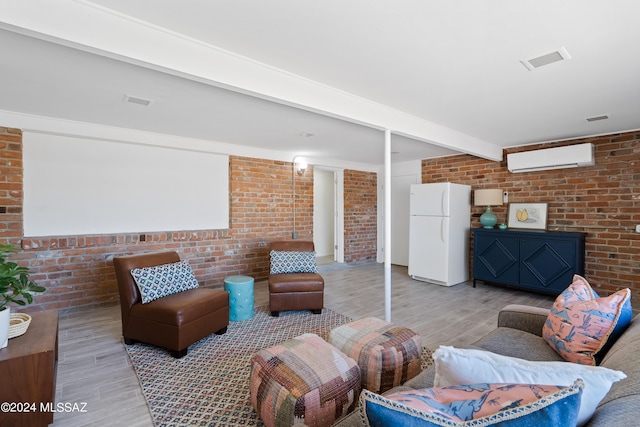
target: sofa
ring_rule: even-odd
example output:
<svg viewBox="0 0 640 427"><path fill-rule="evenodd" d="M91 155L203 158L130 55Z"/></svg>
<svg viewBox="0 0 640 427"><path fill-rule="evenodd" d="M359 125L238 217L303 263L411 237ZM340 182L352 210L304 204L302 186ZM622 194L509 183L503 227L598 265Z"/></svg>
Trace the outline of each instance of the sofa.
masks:
<svg viewBox="0 0 640 427"><path fill-rule="evenodd" d="M607 352L599 366L623 372L628 378L615 382L585 426L592 427L634 426L640 422L640 314L632 320L630 325ZM534 361L564 361L542 338L543 326L549 313L548 309L518 305L510 305L499 311L498 327L466 348L485 350L502 355ZM386 395L399 391L434 387L435 367L432 365L407 382L384 393ZM335 424L336 427L358 427L364 425L359 410L356 410Z"/></svg>

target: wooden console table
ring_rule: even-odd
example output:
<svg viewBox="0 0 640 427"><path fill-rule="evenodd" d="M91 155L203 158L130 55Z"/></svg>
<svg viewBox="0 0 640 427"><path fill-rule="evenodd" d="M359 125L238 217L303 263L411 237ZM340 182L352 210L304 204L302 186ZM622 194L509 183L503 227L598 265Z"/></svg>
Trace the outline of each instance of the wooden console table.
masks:
<svg viewBox="0 0 640 427"><path fill-rule="evenodd" d="M58 311L46 311L30 314L33 317L26 333L21 336L10 339L7 347L0 350L0 404L7 402L0 413L0 425L23 426L45 426L53 422L54 413L51 409L55 403L56 377L56 365L58 354Z"/></svg>

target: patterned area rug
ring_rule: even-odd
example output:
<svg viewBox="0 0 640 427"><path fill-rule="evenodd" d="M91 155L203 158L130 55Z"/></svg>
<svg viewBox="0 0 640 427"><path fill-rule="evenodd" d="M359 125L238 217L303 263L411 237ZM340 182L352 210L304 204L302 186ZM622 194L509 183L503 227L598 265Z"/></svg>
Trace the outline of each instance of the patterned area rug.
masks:
<svg viewBox="0 0 640 427"><path fill-rule="evenodd" d="M263 426L250 402L249 388L250 358L257 351L305 333L314 333L326 339L330 330L352 319L325 308L319 316L307 311L282 312L277 319L268 315L268 306L256 307L254 318L244 321L230 323L226 334L209 336L189 347L188 355L181 359L175 359L166 350L140 343L125 347L131 359L156 426L214 426L218 427ZM430 352L423 349L423 368L430 363Z"/></svg>

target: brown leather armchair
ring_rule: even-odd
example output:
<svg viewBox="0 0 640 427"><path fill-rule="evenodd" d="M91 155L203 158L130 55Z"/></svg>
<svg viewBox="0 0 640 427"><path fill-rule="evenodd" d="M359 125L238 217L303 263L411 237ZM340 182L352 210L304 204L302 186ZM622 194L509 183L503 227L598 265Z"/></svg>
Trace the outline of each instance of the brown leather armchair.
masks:
<svg viewBox="0 0 640 427"><path fill-rule="evenodd" d="M180 292L157 299L142 305L140 292L130 271L135 268L151 267L180 261L179 255L174 251L151 253L114 257L113 261L119 289L122 320L122 331L125 344L129 345L139 341L168 349L175 358L186 356L189 345L213 333L222 334L226 332L229 321L229 294L221 289L214 289L201 287Z"/></svg>
<svg viewBox="0 0 640 427"><path fill-rule="evenodd" d="M270 274L268 278L269 290L269 306L271 315L277 317L280 311L297 310L310 310L315 314L321 313L324 302L324 281L321 275L317 273L303 272ZM272 242L270 245L270 251L279 251L310 252L314 252L314 244L310 241L295 241L284 241ZM270 269L272 266L270 256Z"/></svg>

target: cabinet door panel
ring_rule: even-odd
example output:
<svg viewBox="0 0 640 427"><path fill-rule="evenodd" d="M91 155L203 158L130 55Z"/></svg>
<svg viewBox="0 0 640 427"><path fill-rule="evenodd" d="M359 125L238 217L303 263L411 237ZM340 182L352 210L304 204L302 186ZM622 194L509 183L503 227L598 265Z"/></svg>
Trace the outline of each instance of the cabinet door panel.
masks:
<svg viewBox="0 0 640 427"><path fill-rule="evenodd" d="M496 237L488 235L479 236L479 234L475 234L474 241L474 279L492 282L514 285L519 285L518 249L519 243L517 238L506 236L502 236Z"/></svg>
<svg viewBox="0 0 640 427"><path fill-rule="evenodd" d="M530 238L520 240L520 282L522 286L530 287L540 291L558 294L569 286L575 273L576 257L576 242L569 240L540 239Z"/></svg>

